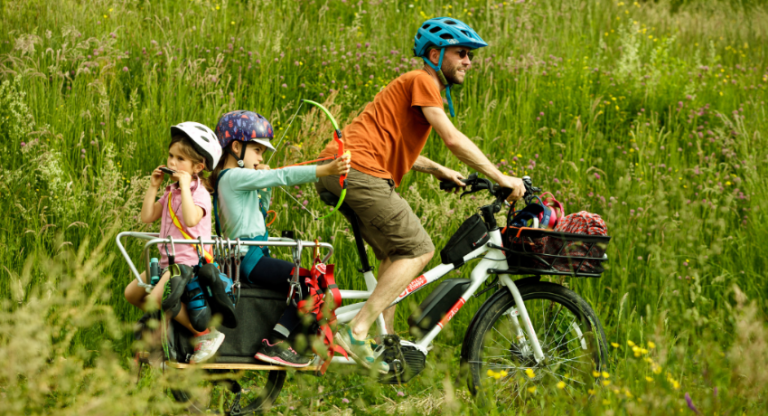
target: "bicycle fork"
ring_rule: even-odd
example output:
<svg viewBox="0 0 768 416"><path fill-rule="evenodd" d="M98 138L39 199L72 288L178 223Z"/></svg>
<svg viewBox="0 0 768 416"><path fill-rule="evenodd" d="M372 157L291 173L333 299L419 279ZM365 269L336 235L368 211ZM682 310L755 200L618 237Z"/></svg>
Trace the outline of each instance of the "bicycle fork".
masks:
<svg viewBox="0 0 768 416"><path fill-rule="evenodd" d="M508 288L515 301L515 308L511 309L507 314L512 322L515 329L517 339L521 344L520 352L527 356L532 352L537 363L541 363L545 358L538 338L532 325L521 295L517 287L508 275L500 275L500 280L502 284ZM522 318L523 326L521 327L518 317Z"/></svg>

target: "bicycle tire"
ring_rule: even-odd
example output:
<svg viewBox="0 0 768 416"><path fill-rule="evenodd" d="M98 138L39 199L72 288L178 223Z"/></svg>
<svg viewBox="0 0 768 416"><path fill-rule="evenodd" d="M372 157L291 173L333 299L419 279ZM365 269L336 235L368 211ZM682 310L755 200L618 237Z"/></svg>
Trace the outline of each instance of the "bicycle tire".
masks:
<svg viewBox="0 0 768 416"><path fill-rule="evenodd" d="M509 336L504 336L505 327L514 328L511 317L506 325L501 319L509 312L514 313L515 301L508 289L503 288L490 297L479 310L468 330L462 355L463 365L468 366L468 386L471 394L476 396L482 392L481 399L492 395L495 402L516 400L530 382L544 382L544 378L552 379L556 383L565 382L568 390L594 384L593 371L601 371L607 363L605 334L599 319L589 304L574 292L558 284L529 280L516 282L545 355L543 363L536 363L530 352L526 353L519 343L511 342ZM565 325L555 323L560 316L565 317L569 312L573 319ZM509 343L509 348L505 350L501 343L490 339L500 334L504 344ZM575 338L568 339L569 346L563 344L569 334L576 334ZM561 370L579 372L572 375L559 374ZM571 359L564 354L585 352ZM499 386L512 387L512 394L502 390ZM498 356L490 354L497 350L503 353ZM573 350L571 341L577 341ZM484 384L492 388L483 390ZM525 372L529 367L533 373ZM547 321L548 313L551 319ZM513 363L520 365L507 365Z"/></svg>
<svg viewBox="0 0 768 416"><path fill-rule="evenodd" d="M263 382L263 387L251 385L246 386L248 390L241 388L238 382L224 383L218 384L229 384L229 391L237 397L237 393L241 393L237 404L233 409L233 401L227 402L225 408L226 413L232 416L236 416L266 411L276 402L284 384L287 375L286 371L248 371L244 377L247 378L255 372ZM190 413L197 414L205 414L209 410L211 401L209 397L196 399L190 395L187 391L181 390L171 390L171 394L178 403L187 403L187 409ZM251 400L246 405L245 400ZM211 396L215 393L211 392Z"/></svg>

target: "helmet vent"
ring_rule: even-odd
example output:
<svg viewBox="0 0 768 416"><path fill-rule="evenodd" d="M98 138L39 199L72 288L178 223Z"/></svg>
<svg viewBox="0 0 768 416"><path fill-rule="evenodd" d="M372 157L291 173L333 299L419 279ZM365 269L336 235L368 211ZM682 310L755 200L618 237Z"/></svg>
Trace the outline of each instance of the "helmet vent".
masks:
<svg viewBox="0 0 768 416"><path fill-rule="evenodd" d="M426 29L425 30L429 28L431 26L428 22L426 25L425 23L422 27L422 29Z"/></svg>
<svg viewBox="0 0 768 416"><path fill-rule="evenodd" d="M445 39L455 39L453 38L455 37L448 33L445 33L440 35L440 38Z"/></svg>
<svg viewBox="0 0 768 416"><path fill-rule="evenodd" d="M429 30L430 33L435 33L441 30L442 29L438 26L436 26Z"/></svg>
<svg viewBox="0 0 768 416"><path fill-rule="evenodd" d="M444 23L452 25L456 25L456 22L452 20L445 20Z"/></svg>
<svg viewBox="0 0 768 416"><path fill-rule="evenodd" d="M199 126L193 126L197 129L200 130L205 133L208 134L208 131L205 129ZM199 137L206 142L210 142L210 141L207 137L203 136Z"/></svg>
<svg viewBox="0 0 768 416"><path fill-rule="evenodd" d="M462 34L463 33L468 37L472 38L472 37L468 31L462 30Z"/></svg>
<svg viewBox="0 0 768 416"><path fill-rule="evenodd" d="M422 36L421 33L417 33L417 36L416 34L417 39L421 39Z"/></svg>

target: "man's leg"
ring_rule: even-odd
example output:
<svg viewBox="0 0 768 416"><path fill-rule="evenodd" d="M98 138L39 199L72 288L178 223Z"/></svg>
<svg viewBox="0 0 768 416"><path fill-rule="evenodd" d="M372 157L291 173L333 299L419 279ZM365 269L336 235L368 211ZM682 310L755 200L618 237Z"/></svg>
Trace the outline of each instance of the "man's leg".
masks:
<svg viewBox="0 0 768 416"><path fill-rule="evenodd" d="M361 340L366 338L369 330L379 314L383 312L393 300L397 298L413 279L419 274L432 258L434 250L418 257L399 259L391 263L388 258L384 263L389 262L384 272L380 274L376 288L361 310L349 324L352 329L352 333L355 338ZM392 308L389 322L387 322L388 332L392 329L394 316L394 308Z"/></svg>

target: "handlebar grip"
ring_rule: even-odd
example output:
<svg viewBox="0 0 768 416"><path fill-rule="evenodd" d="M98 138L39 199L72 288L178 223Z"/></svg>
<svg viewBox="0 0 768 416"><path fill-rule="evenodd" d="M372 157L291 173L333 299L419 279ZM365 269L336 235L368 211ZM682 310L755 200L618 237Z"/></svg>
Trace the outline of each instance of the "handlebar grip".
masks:
<svg viewBox="0 0 768 416"><path fill-rule="evenodd" d="M448 181L440 181L440 185L439 185L441 190L449 190L454 189L459 187L461 187L454 182ZM460 180L466 185L468 181L466 180Z"/></svg>
<svg viewBox="0 0 768 416"><path fill-rule="evenodd" d="M507 199L512 192L513 190L510 188L505 188L501 187L497 192L497 196L499 200L503 201Z"/></svg>

